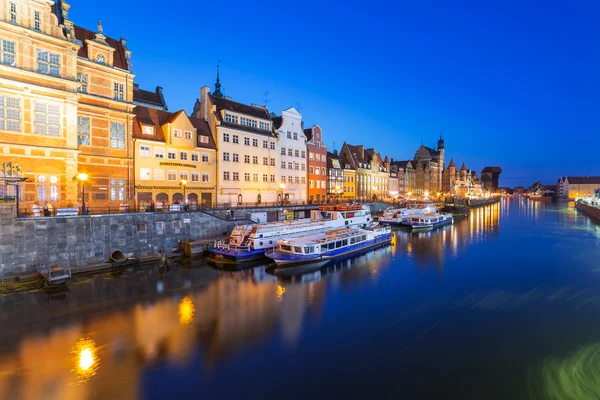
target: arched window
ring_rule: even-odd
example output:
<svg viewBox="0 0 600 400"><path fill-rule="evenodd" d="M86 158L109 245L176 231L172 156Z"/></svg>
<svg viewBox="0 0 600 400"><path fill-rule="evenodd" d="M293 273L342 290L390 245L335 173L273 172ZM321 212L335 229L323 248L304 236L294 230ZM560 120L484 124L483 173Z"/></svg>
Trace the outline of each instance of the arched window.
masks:
<svg viewBox="0 0 600 400"><path fill-rule="evenodd" d="M104 55L100 54L98 54L96 59L97 63L101 64L105 64L105 59Z"/></svg>

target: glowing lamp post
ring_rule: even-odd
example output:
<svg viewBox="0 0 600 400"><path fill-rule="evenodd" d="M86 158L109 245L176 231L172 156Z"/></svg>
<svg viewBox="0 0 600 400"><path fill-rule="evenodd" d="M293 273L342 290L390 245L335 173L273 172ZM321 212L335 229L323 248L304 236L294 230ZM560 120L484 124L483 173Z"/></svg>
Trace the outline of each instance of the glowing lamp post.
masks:
<svg viewBox="0 0 600 400"><path fill-rule="evenodd" d="M82 215L86 215L87 214L85 204L85 182L88 178L88 175L85 173L79 173L77 176L78 181L81 183L82 195L82 206L81 211Z"/></svg>

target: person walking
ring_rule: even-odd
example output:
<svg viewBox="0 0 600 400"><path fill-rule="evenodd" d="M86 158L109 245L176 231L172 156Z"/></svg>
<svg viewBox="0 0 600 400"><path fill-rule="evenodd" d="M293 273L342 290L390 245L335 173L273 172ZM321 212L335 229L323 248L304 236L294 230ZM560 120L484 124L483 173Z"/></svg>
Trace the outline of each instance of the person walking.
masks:
<svg viewBox="0 0 600 400"><path fill-rule="evenodd" d="M158 199L155 206L157 212L162 212L163 208L163 203L161 199Z"/></svg>
<svg viewBox="0 0 600 400"><path fill-rule="evenodd" d="M51 215L52 206L50 205L48 201L45 201L43 208L43 215L47 217Z"/></svg>
<svg viewBox="0 0 600 400"><path fill-rule="evenodd" d="M126 213L128 210L128 205L126 201L123 201L120 205L120 209L121 213Z"/></svg>
<svg viewBox="0 0 600 400"><path fill-rule="evenodd" d="M39 204L38 202L35 202L32 209L33 209L33 213L34 217L40 217L42 214L42 208Z"/></svg>
<svg viewBox="0 0 600 400"><path fill-rule="evenodd" d="M155 212L155 204L153 200L152 199L150 203L149 210L151 212Z"/></svg>

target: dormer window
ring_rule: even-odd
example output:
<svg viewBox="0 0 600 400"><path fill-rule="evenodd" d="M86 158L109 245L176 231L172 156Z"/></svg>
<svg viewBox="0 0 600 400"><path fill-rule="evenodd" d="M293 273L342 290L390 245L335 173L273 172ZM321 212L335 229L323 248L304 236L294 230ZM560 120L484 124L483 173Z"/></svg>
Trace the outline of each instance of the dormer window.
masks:
<svg viewBox="0 0 600 400"><path fill-rule="evenodd" d="M200 138L200 143L206 144L209 143L209 137L204 135L201 135Z"/></svg>
<svg viewBox="0 0 600 400"><path fill-rule="evenodd" d="M229 123L239 124L238 123L238 117L229 113L225 113L225 121Z"/></svg>
<svg viewBox="0 0 600 400"><path fill-rule="evenodd" d="M264 122L260 121L259 124L259 128L262 130L270 130L270 124L268 122Z"/></svg>
<svg viewBox="0 0 600 400"><path fill-rule="evenodd" d="M106 63L105 56L102 54L98 54L96 60L97 63L100 64L105 65Z"/></svg>
<svg viewBox="0 0 600 400"><path fill-rule="evenodd" d="M150 135L154 135L154 127L150 126L143 126L143 134Z"/></svg>

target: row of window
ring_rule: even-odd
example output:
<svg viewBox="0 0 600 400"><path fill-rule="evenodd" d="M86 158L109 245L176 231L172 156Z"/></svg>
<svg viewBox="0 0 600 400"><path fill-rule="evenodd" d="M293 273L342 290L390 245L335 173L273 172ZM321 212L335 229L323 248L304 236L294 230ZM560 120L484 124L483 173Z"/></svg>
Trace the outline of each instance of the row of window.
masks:
<svg viewBox="0 0 600 400"><path fill-rule="evenodd" d="M309 160L313 160L318 161L325 162L327 161L326 156L325 154L318 154L310 152L309 153Z"/></svg>
<svg viewBox="0 0 600 400"><path fill-rule="evenodd" d="M326 171L325 167L320 167L322 168L317 167L309 166L309 174L313 174L317 175L321 174L322 175L326 175Z"/></svg>
<svg viewBox="0 0 600 400"><path fill-rule="evenodd" d="M292 135L292 132L288 131L287 132L287 138L290 139L298 140L298 134L295 132L294 131Z"/></svg>
<svg viewBox="0 0 600 400"><path fill-rule="evenodd" d="M227 161L240 162L240 158L238 153L231 154L228 152L223 152L223 161ZM262 164L269 166L275 166L276 164L275 158L262 157ZM259 165L259 156L252 156L252 164ZM250 164L250 155L244 155L244 163Z"/></svg>
<svg viewBox="0 0 600 400"><path fill-rule="evenodd" d="M291 157L293 156L296 157L305 158L306 156L306 152L304 151L289 149L288 148L286 153L286 148L281 148L281 155L283 155L285 156L286 154Z"/></svg>
<svg viewBox="0 0 600 400"><path fill-rule="evenodd" d="M59 201L59 185L58 187L59 180L58 176L52 176L38 175L36 181L36 187L37 201L42 203L46 201L55 202ZM116 201L117 200L125 200L125 180L121 179L111 179L109 188L110 200Z"/></svg>
<svg viewBox="0 0 600 400"><path fill-rule="evenodd" d="M204 163L209 163L209 154L205 153L191 152L191 158L188 159L190 152L180 150L179 153L173 149L167 149L166 151L167 159L172 160L177 160L177 156L179 155L179 160L186 161L190 160L194 162L200 162L200 160ZM152 157L151 147L147 145L140 145L140 149L139 151L140 157L148 158ZM156 146L154 148L154 158L161 159L165 159L165 148Z"/></svg>
<svg viewBox="0 0 600 400"><path fill-rule="evenodd" d="M313 188L320 189L318 188L325 189L326 189L326 181L313 180L309 180L309 188Z"/></svg>
<svg viewBox="0 0 600 400"><path fill-rule="evenodd" d="M81 85L76 89L80 93L88 93L88 74L77 72L77 82ZM124 83L113 82L113 99L119 101L124 101L125 97L124 88Z"/></svg>
<svg viewBox="0 0 600 400"><path fill-rule="evenodd" d="M18 23L18 8L16 2L9 2L9 21L12 23ZM32 23L32 28L37 31L41 31L42 25L41 12L38 10L34 10L33 15L34 17Z"/></svg>
<svg viewBox="0 0 600 400"><path fill-rule="evenodd" d="M166 181L177 182L184 180L194 182L201 182L206 183L210 182L210 176L208 172L191 172L191 174L187 171L181 171L171 170L167 170L165 176L165 169L154 169L152 172L152 168L140 168L140 180L153 180L164 181L166 176Z"/></svg>
<svg viewBox="0 0 600 400"><path fill-rule="evenodd" d="M270 123L268 122L258 121L254 119L246 117L239 117L230 113L226 112L225 115L225 121L228 123L237 124L254 128L258 128L266 131L270 131Z"/></svg>
<svg viewBox="0 0 600 400"><path fill-rule="evenodd" d="M305 163L304 165L302 162L302 164L294 162L287 162L287 169L292 169L305 171L306 169ZM286 163L285 161L281 161L281 167L282 169L286 169Z"/></svg>
<svg viewBox="0 0 600 400"><path fill-rule="evenodd" d="M275 149L275 142L270 142L266 140L263 140L262 145L263 148L266 148ZM231 137L232 141L231 142L235 144L239 144L239 135L233 134ZM230 142L230 135L229 133L223 133L223 142ZM252 146L255 147L259 147L259 143L258 139L254 138L253 140L252 138ZM250 138L248 137L244 137L244 143L246 146L250 146Z"/></svg>
<svg viewBox="0 0 600 400"><path fill-rule="evenodd" d="M281 183L287 183L285 182L291 183L306 184L306 177L288 176L286 181L286 176L281 176ZM223 171L223 181L240 181L240 172ZM251 173L244 173L244 181L248 182L250 181L259 182L259 174L257 173L249 174ZM276 182L275 174L262 174L262 182Z"/></svg>
<svg viewBox="0 0 600 400"><path fill-rule="evenodd" d="M37 72L47 75L50 75L59 77L60 75L61 58L60 54L38 49L36 54L37 56ZM1 62L6 65L16 66L16 43L5 39L1 40L0 56Z"/></svg>

